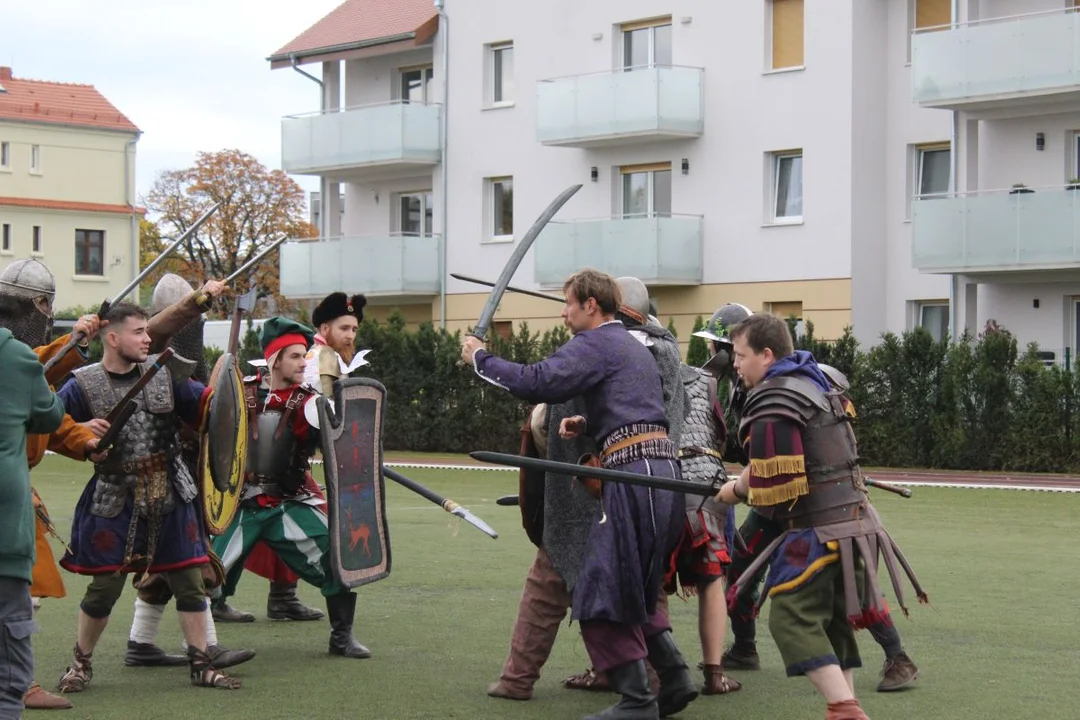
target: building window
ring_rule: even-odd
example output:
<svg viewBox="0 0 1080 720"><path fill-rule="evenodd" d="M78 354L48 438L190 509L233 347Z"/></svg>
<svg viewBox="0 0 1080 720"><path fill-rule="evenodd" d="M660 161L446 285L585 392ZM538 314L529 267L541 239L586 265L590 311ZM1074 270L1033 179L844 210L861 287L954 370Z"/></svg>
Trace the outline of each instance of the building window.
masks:
<svg viewBox="0 0 1080 720"><path fill-rule="evenodd" d="M623 218L662 217L670 217L672 210L672 190L670 162L656 165L626 166L620 169L622 178L621 193L621 214Z"/></svg>
<svg viewBox="0 0 1080 720"><path fill-rule="evenodd" d="M0 249L4 252L11 252L11 224L4 223L0 229Z"/></svg>
<svg viewBox="0 0 1080 720"><path fill-rule="evenodd" d="M5 141L0 143L0 168L10 168L10 142Z"/></svg>
<svg viewBox="0 0 1080 720"><path fill-rule="evenodd" d="M42 230L41 226L32 226L32 254L42 254Z"/></svg>
<svg viewBox="0 0 1080 720"><path fill-rule="evenodd" d="M767 0L770 6L771 16L770 36L771 40L771 69L797 68L804 66L804 0Z"/></svg>
<svg viewBox="0 0 1080 720"><path fill-rule="evenodd" d="M772 182L771 204L772 214L771 221L778 224L803 222L803 159L802 150L789 152L773 153L771 166Z"/></svg>
<svg viewBox="0 0 1080 720"><path fill-rule="evenodd" d="M512 321L493 321L492 325L492 329L494 333L504 340L510 340L513 332L512 325Z"/></svg>
<svg viewBox="0 0 1080 720"><path fill-rule="evenodd" d="M40 172L41 168L41 156L40 145L31 145L30 162L30 172Z"/></svg>
<svg viewBox="0 0 1080 720"><path fill-rule="evenodd" d="M496 241L509 241L513 239L513 179L509 177L500 177L487 179L487 200L489 223L489 237Z"/></svg>
<svg viewBox="0 0 1080 720"><path fill-rule="evenodd" d="M309 196L310 222L317 232L322 233L321 222L321 199L320 192L316 191L310 191ZM345 209L345 198L344 194L339 194L339 212L342 224L341 227L344 227Z"/></svg>
<svg viewBox="0 0 1080 720"><path fill-rule="evenodd" d="M75 275L94 275L99 276L103 275L104 241L105 231L97 230L90 230L76 229L75 234Z"/></svg>
<svg viewBox="0 0 1080 720"><path fill-rule="evenodd" d="M775 302L765 302L763 308L764 312L771 314L781 319L790 324L794 321L794 331L797 338L805 335L805 325L803 317L803 305L802 301L777 301Z"/></svg>
<svg viewBox="0 0 1080 720"><path fill-rule="evenodd" d="M916 147L916 152L915 179L916 177L915 195L922 198L931 197L941 197L948 194L950 185L951 167L951 152L948 146L939 146Z"/></svg>
<svg viewBox="0 0 1080 720"><path fill-rule="evenodd" d="M952 15L951 0L909 0L909 13L913 20L913 28L920 29L949 25L952 21Z"/></svg>
<svg viewBox="0 0 1080 720"><path fill-rule="evenodd" d="M407 103L427 104L433 101L434 95L433 82L433 67L429 66L400 69L400 98L402 102Z"/></svg>
<svg viewBox="0 0 1080 720"><path fill-rule="evenodd" d="M433 232L433 194L429 191L413 193L403 193L398 196L399 213L398 218L398 230L402 235L415 236L431 236Z"/></svg>
<svg viewBox="0 0 1080 720"><path fill-rule="evenodd" d="M937 342L949 339L949 305L947 301L936 301L919 301L915 303L915 309L914 326L926 329Z"/></svg>
<svg viewBox="0 0 1080 720"><path fill-rule="evenodd" d="M514 101L514 49L512 43L500 43L487 46L490 60L488 70L488 82L489 88L488 101L491 106L511 105Z"/></svg>
<svg viewBox="0 0 1080 720"><path fill-rule="evenodd" d="M673 62L672 29L670 16L661 18L622 25L622 40L623 70L671 66Z"/></svg>

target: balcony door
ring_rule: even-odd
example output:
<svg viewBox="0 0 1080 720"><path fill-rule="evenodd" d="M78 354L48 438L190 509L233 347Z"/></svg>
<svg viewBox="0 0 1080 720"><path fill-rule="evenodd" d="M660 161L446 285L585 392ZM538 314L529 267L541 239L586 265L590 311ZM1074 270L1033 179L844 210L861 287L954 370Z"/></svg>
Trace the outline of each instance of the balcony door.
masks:
<svg viewBox="0 0 1080 720"><path fill-rule="evenodd" d="M433 236L433 196L430 190L411 193L403 193L398 196L398 230L400 234L408 236Z"/></svg>
<svg viewBox="0 0 1080 720"><path fill-rule="evenodd" d="M400 98L402 102L422 104L427 104L435 102L435 95L432 66L422 66L424 67L407 68L400 70Z"/></svg>
<svg viewBox="0 0 1080 720"><path fill-rule="evenodd" d="M672 205L671 172L669 163L659 165L647 166L629 166L621 168L621 211L624 218L670 217Z"/></svg>
<svg viewBox="0 0 1080 720"><path fill-rule="evenodd" d="M660 20L629 24L622 26L623 50L623 69L627 70L672 65L672 29L670 17Z"/></svg>

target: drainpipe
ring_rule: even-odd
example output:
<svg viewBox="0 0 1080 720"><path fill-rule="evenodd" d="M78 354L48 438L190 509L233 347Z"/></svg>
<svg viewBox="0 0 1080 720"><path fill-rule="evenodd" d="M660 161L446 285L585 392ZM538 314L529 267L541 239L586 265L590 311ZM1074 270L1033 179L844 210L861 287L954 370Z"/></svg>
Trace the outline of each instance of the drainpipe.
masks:
<svg viewBox="0 0 1080 720"><path fill-rule="evenodd" d="M134 171L131 151L140 138L143 131L136 131L135 137L126 142L124 154L125 193L131 212L131 229L132 269L131 280L137 277L140 271L141 261L141 252L138 216L136 208L135 193Z"/></svg>
<svg viewBox="0 0 1080 720"><path fill-rule="evenodd" d="M958 188L959 156L958 147L960 122L959 111L953 109L951 121L950 154L950 194L955 198ZM954 340L961 334L957 332L958 327L957 288L959 284L959 278L953 273L950 277L949 296L949 330L950 340ZM951 0L951 10L952 28L956 30L959 20L959 0Z"/></svg>
<svg viewBox="0 0 1080 720"><path fill-rule="evenodd" d="M320 177L320 203L322 206L320 213L320 222L319 233L321 238L325 239L329 237L329 213L326 211L328 206L327 192L328 184L324 177ZM320 87L320 111L325 111L326 107L325 86L324 81L301 69L298 64L298 59L295 53L289 55L293 70L315 82Z"/></svg>
<svg viewBox="0 0 1080 720"><path fill-rule="evenodd" d="M440 293L440 328L445 330L447 325L447 294L446 290L448 243L447 229L448 225L448 194L447 140L449 84L449 20L444 10L444 0L434 0L434 4L438 11L439 19L438 33L442 40L442 70L443 82L442 105L440 115L441 157L441 216L440 220L441 232L439 255Z"/></svg>

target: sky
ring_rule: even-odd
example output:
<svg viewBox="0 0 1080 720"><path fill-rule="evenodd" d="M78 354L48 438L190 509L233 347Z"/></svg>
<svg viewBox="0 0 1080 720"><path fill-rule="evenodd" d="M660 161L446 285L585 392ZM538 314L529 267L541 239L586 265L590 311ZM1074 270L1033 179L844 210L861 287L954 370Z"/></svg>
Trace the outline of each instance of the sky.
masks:
<svg viewBox="0 0 1080 720"><path fill-rule="evenodd" d="M192 165L198 152L237 148L254 156L269 168L280 168L280 121L283 116L319 110L319 85L289 68L271 70L267 57L341 4L342 0L185 0L28 0L3 3L4 40L0 47L0 65L12 66L14 77L91 84L144 132L137 146L136 184L140 201L160 172ZM319 190L317 177L292 176L306 191ZM321 75L318 63L301 67L317 77Z"/></svg>

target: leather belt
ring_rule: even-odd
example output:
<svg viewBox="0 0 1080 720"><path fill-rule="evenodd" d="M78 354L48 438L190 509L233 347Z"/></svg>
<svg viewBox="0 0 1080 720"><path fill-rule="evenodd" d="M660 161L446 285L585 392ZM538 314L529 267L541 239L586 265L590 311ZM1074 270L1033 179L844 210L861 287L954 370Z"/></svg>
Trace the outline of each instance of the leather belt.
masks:
<svg viewBox="0 0 1080 720"><path fill-rule="evenodd" d="M677 454L678 459L705 455L713 457L722 461L723 457L721 453L711 448L700 446L685 446L678 449Z"/></svg>
<svg viewBox="0 0 1080 720"><path fill-rule="evenodd" d="M635 435L629 436L606 447L600 453L601 459L606 458L619 451L652 440L666 439L668 435L666 431L656 431Z"/></svg>
<svg viewBox="0 0 1080 720"><path fill-rule="evenodd" d="M165 470L171 457L171 452L162 451L145 456L113 460L106 460L94 466L97 471L106 474L123 474L127 475L153 472Z"/></svg>

